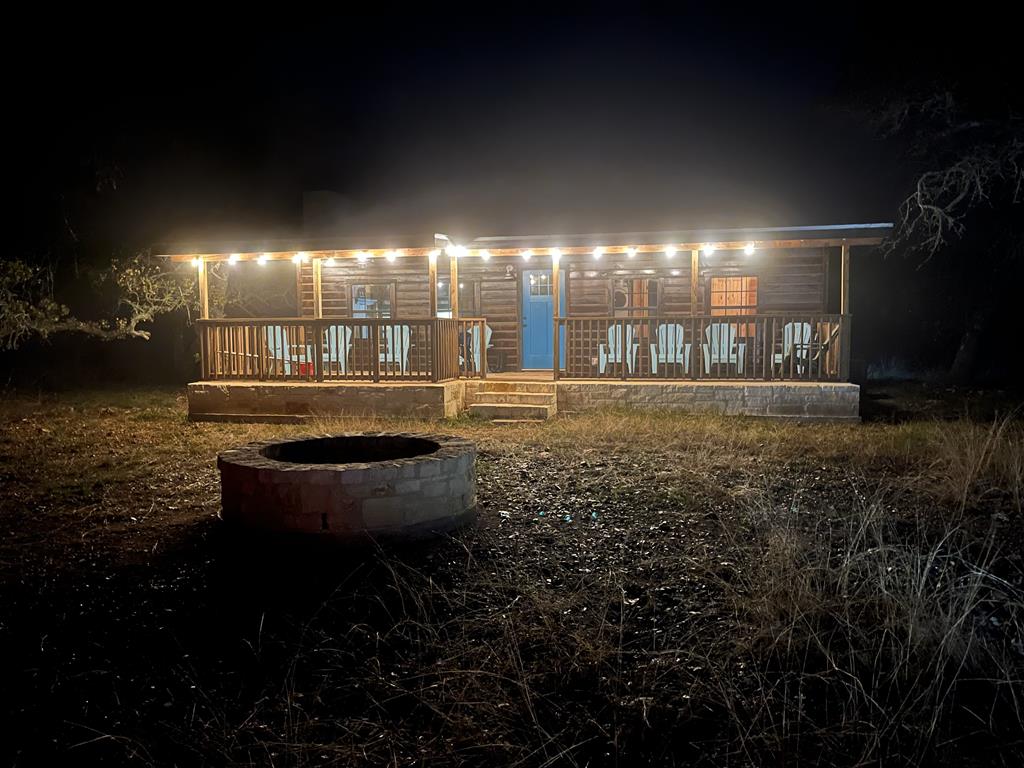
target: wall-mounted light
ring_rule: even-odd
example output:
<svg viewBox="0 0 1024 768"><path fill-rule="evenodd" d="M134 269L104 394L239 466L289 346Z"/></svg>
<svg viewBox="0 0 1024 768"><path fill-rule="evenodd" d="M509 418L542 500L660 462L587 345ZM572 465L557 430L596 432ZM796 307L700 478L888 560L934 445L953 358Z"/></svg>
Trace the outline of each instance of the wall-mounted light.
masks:
<svg viewBox="0 0 1024 768"><path fill-rule="evenodd" d="M484 261L489 261L491 257L489 250L483 249L479 251L480 258Z"/></svg>
<svg viewBox="0 0 1024 768"><path fill-rule="evenodd" d="M755 248L754 243L747 243L744 249L744 253L749 256L755 254Z"/></svg>
<svg viewBox="0 0 1024 768"><path fill-rule="evenodd" d="M534 252L530 249L525 249L527 250L522 251L521 255L523 260L528 262L532 257Z"/></svg>
<svg viewBox="0 0 1024 768"><path fill-rule="evenodd" d="M240 258L240 254L236 253L232 253L227 260L229 265L233 265L238 262Z"/></svg>
<svg viewBox="0 0 1024 768"><path fill-rule="evenodd" d="M446 247L446 252L450 257L459 258L464 256L468 253L468 249L465 246L452 244Z"/></svg>
<svg viewBox="0 0 1024 768"><path fill-rule="evenodd" d="M335 259L332 255L326 259L325 260L324 262L326 266L334 266L335 264Z"/></svg>
<svg viewBox="0 0 1024 768"><path fill-rule="evenodd" d="M557 264L560 263L562 252L560 248L556 247L550 250L551 255L553 264Z"/></svg>
<svg viewBox="0 0 1024 768"><path fill-rule="evenodd" d="M191 265L196 268L200 268L201 261L199 257L194 257L191 261Z"/></svg>
<svg viewBox="0 0 1024 768"><path fill-rule="evenodd" d="M592 255L595 260L600 260L604 252L604 248L600 246L593 248Z"/></svg>
<svg viewBox="0 0 1024 768"><path fill-rule="evenodd" d="M357 262L361 264L365 264L370 258L370 254L364 251L356 251L355 256Z"/></svg>
<svg viewBox="0 0 1024 768"><path fill-rule="evenodd" d="M714 245L709 243L704 245L703 252L705 256L710 256L714 254L716 249Z"/></svg>
<svg viewBox="0 0 1024 768"><path fill-rule="evenodd" d="M266 265L266 264L269 259L269 253L262 253L257 259L257 263L262 266Z"/></svg>
<svg viewBox="0 0 1024 768"><path fill-rule="evenodd" d="M633 246L629 246L626 250L627 256L632 259L637 255L638 249Z"/></svg>
<svg viewBox="0 0 1024 768"><path fill-rule="evenodd" d="M394 262L397 258L400 253L396 250L390 250L385 253L385 257L388 262Z"/></svg>
<svg viewBox="0 0 1024 768"><path fill-rule="evenodd" d="M665 246L664 251L665 255L669 258L672 258L677 252L677 248L671 245L667 245L669 246Z"/></svg>

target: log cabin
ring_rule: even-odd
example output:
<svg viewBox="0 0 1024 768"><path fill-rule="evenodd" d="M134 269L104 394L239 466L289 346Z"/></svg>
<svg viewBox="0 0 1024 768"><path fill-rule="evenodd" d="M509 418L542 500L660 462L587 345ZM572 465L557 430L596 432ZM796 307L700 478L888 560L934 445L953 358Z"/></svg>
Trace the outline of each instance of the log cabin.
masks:
<svg viewBox="0 0 1024 768"><path fill-rule="evenodd" d="M350 238L268 244L186 245L167 249L165 257L196 269L199 295L200 380L188 386L189 413L192 419L290 421L313 417L374 414L452 417L465 412L497 420L533 420L594 407L642 407L803 419L859 419L859 387L850 381L852 324L850 280L852 253L877 246L891 230L891 224L868 224L573 235L489 236L458 242L444 234L371 243ZM272 317L230 317L211 302L211 274L228 281L275 263L280 280L295 281L290 309Z"/></svg>

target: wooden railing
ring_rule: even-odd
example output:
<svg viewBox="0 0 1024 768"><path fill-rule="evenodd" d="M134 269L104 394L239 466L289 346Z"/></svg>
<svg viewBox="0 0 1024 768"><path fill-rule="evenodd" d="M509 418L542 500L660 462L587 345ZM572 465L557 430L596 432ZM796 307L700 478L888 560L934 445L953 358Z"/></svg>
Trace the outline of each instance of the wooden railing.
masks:
<svg viewBox="0 0 1024 768"><path fill-rule="evenodd" d="M485 378L487 368L486 344L476 340L486 338L486 324L482 318L374 319L333 318L257 318L253 319L210 319L198 321L200 342L202 374L204 380L236 379L270 381L444 381L459 378Z"/></svg>
<svg viewBox="0 0 1024 768"><path fill-rule="evenodd" d="M644 379L834 381L849 380L850 315L788 313L765 315L726 315L647 317L587 317L557 318L556 340L565 362L555 364L555 378L640 380Z"/></svg>

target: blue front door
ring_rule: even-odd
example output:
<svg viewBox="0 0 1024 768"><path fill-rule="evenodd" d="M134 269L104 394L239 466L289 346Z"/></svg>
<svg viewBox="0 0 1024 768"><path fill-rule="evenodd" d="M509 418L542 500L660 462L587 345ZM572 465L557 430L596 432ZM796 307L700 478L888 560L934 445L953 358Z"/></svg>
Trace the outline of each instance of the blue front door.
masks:
<svg viewBox="0 0 1024 768"><path fill-rule="evenodd" d="M522 369L548 369L552 368L553 332L553 312L552 277L550 269L536 269L522 271ZM560 305L565 306L564 282L560 292ZM564 340L559 358L564 362Z"/></svg>

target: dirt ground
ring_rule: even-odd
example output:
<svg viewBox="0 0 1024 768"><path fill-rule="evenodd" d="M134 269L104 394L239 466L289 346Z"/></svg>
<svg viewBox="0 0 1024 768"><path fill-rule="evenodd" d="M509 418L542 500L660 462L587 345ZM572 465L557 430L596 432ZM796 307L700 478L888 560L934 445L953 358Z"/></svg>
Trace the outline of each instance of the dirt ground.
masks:
<svg viewBox="0 0 1024 768"><path fill-rule="evenodd" d="M688 765L921 763L1017 764L1024 753L1022 624L1024 451L1012 396L893 386L867 392L864 425L798 425L747 419L610 411L509 428L475 421L346 420L293 426L189 424L182 391L143 389L32 395L9 393L0 403L0 714L7 726L0 753L10 764L299 765ZM479 522L455 535L408 547L268 541L225 530L220 522L217 451L272 435L367 430L442 431L471 437L478 442Z"/></svg>

